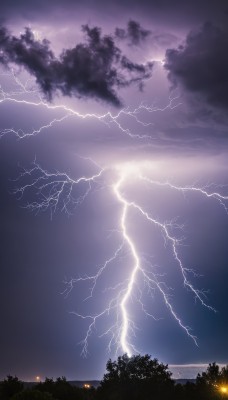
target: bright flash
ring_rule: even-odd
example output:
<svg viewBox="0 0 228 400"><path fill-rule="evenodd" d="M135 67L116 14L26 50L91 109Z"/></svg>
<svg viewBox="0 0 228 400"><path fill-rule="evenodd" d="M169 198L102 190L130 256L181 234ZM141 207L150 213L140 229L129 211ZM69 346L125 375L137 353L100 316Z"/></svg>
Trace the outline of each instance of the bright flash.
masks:
<svg viewBox="0 0 228 400"><path fill-rule="evenodd" d="M139 175L140 169L139 164L136 162L128 162L126 163L117 165L116 168L117 171L123 176L135 176Z"/></svg>
<svg viewBox="0 0 228 400"><path fill-rule="evenodd" d="M220 391L224 394L228 394L228 388L225 386L221 386L220 389Z"/></svg>

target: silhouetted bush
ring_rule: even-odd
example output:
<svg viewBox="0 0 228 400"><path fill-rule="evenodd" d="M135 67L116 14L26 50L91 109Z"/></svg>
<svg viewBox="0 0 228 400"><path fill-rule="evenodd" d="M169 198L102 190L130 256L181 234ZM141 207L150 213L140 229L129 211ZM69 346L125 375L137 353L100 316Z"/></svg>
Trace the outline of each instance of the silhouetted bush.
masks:
<svg viewBox="0 0 228 400"><path fill-rule="evenodd" d="M37 390L31 389L26 389L21 392L14 395L11 399L12 400L54 400L53 396L50 393L44 392L43 393Z"/></svg>
<svg viewBox="0 0 228 400"><path fill-rule="evenodd" d="M0 400L174 400L221 400L228 396L228 366L221 368L215 363L209 364L205 372L198 374L195 383L189 382L183 385L179 384L175 385L167 365L159 363L157 359L153 359L148 355L143 356L139 355L129 357L125 355L118 357L116 361L108 360L106 367L107 372L105 374L98 389L90 388L81 388L74 386L68 382L65 377L57 378L55 382L52 378L46 378L44 382L40 382L29 389L24 389L23 383L16 377L9 376L0 383Z"/></svg>
<svg viewBox="0 0 228 400"><path fill-rule="evenodd" d="M49 393L52 395L54 399L59 400L93 400L94 398L95 389L94 388L88 389L84 389L73 386L68 382L67 382L65 377L61 377L63 378L57 378L55 382L52 378L46 378L44 382L41 382L36 385L36 390L37 390L43 393Z"/></svg>
<svg viewBox="0 0 228 400"><path fill-rule="evenodd" d="M198 374L196 380L197 392L201 397L202 400L208 400L212 398L216 400L217 399L221 399L225 395L220 388L225 387L227 391L227 396L228 394L228 366L224 367L220 369L218 365L214 362L209 364L206 371L201 374Z"/></svg>
<svg viewBox="0 0 228 400"><path fill-rule="evenodd" d="M16 376L14 377L10 375L9 375L6 377L8 378L3 380L0 385L0 397L2 400L6 400L10 399L13 395L18 393L22 391L24 387L23 382L20 381Z"/></svg>
<svg viewBox="0 0 228 400"><path fill-rule="evenodd" d="M106 400L137 400L152 399L167 400L172 398L174 387L174 383L171 378L171 373L168 369L168 366L158 362L157 359L151 359L149 355L142 356L140 355L129 357L125 353L125 355L118 357L117 361L109 360L106 365L107 373L105 374L100 386L97 391L97 399Z"/></svg>

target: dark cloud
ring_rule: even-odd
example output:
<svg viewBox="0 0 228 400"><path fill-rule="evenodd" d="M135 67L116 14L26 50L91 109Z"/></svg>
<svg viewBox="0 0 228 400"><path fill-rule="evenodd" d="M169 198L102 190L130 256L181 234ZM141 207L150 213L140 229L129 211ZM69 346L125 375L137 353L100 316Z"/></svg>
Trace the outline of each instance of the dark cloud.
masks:
<svg viewBox="0 0 228 400"><path fill-rule="evenodd" d="M141 87L142 82L151 76L153 64L148 62L146 65L133 63L124 56L121 51L116 45L112 36L102 36L101 29L97 27L89 28L86 24L82 28L86 37L85 43L81 43L72 48L63 50L57 59L50 47L49 40L37 41L30 28L26 28L25 33L17 37L11 35L4 26L0 28L0 62L7 66L12 63L22 66L31 74L36 78L37 83L45 97L50 100L57 91L64 95L89 98L93 98L104 101L116 106L120 106L121 102L117 93L117 89L128 86L136 82Z"/></svg>
<svg viewBox="0 0 228 400"><path fill-rule="evenodd" d="M186 39L185 44L175 49L171 49L167 50L165 67L168 71L168 77L174 86L180 86L189 94L195 96L199 101L215 108L223 110L228 108L228 55L227 51L228 45L228 30L219 28L208 22L203 25L198 31L190 32Z"/></svg>
<svg viewBox="0 0 228 400"><path fill-rule="evenodd" d="M24 33L18 38L11 36L5 27L0 27L0 62L6 66L10 63L14 63L20 66L24 66L29 72L35 76L40 87L43 93L51 98L53 87L53 79L55 79L52 74L53 72L53 66L55 62L55 58L53 53L50 49L48 40L44 40L41 42L35 41L34 36L30 29L26 28Z"/></svg>
<svg viewBox="0 0 228 400"><path fill-rule="evenodd" d="M161 47L167 47L177 43L178 39L176 35L167 32L156 30L147 30L143 28L138 22L131 20L127 24L127 29L120 28L116 28L115 33L115 37L120 40L124 40L127 41L128 45L133 46L139 46L148 39L149 44Z"/></svg>
<svg viewBox="0 0 228 400"><path fill-rule="evenodd" d="M142 42L149 36L151 32L150 31L143 28L141 26L138 22L131 20L128 23L127 28L126 30L121 28L116 28L115 32L115 36L119 39L124 40L128 40L129 45L138 45Z"/></svg>

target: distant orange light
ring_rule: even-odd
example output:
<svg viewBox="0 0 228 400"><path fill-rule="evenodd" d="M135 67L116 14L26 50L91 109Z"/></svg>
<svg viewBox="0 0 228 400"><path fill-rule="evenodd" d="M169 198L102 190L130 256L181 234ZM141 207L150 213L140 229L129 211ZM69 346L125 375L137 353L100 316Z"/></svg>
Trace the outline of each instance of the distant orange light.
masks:
<svg viewBox="0 0 228 400"><path fill-rule="evenodd" d="M220 389L220 391L224 394L228 394L228 388L225 386L221 386Z"/></svg>
<svg viewBox="0 0 228 400"><path fill-rule="evenodd" d="M36 376L36 381L40 381L40 376Z"/></svg>
<svg viewBox="0 0 228 400"><path fill-rule="evenodd" d="M92 388L91 387L91 385L89 384L85 384L82 386L86 389Z"/></svg>

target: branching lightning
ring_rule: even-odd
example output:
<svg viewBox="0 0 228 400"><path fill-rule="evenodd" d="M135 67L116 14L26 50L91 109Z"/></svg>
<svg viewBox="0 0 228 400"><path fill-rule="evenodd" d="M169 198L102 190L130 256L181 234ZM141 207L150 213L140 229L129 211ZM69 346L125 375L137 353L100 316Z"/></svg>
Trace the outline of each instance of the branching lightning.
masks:
<svg viewBox="0 0 228 400"><path fill-rule="evenodd" d="M87 300L93 297L98 286L98 282L114 263L117 269L121 258L124 257L128 277L118 282L113 286L104 288L111 295L105 307L96 314L86 315L77 311L73 313L88 322L88 328L82 343L82 352L85 356L88 352L89 339L94 332L100 320L105 318L111 321L108 327L99 336L109 336L108 348L130 354L137 352L132 340L137 328L131 311L130 303L136 300L146 315L156 319L147 309L143 301L143 288L147 288L150 295L156 290L164 302L171 315L187 335L197 344L197 338L179 316L172 303L169 293L169 288L164 281L164 276L157 273L156 268L147 257L141 254L136 240L129 227L130 215L131 211L137 213L145 224L149 224L156 228L165 240L171 255L180 272L184 285L201 305L215 311L206 301L204 292L195 288L188 278L189 274L192 270L185 266L179 253L180 240L172 232L178 225L174 222L161 221L153 215L136 201L128 198L126 188L129 183L148 185L152 187L165 187L169 190L180 192L184 194L194 192L208 199L214 200L228 212L227 202L228 198L215 190L215 186L209 185L203 187L193 186L178 186L169 181L159 181L151 179L151 171L138 162L116 165L100 166L94 163L95 172L90 175L86 175L73 178L67 173L58 171L50 172L42 168L35 159L30 169L24 169L19 177L18 182L26 180L25 184L16 188L15 193L21 198L29 191L35 192L36 200L27 204L27 208L36 212L51 210L51 215L59 209L71 214L73 207L80 204L96 189L102 186L112 193L116 201L120 216L118 226L114 228L119 238L119 244L107 260L101 265L93 275L86 275L66 281L66 288L64 293L67 297L75 286L85 281L89 286ZM28 82L23 84L12 71L12 76L17 88L14 92L8 93L1 88L0 93L0 103L24 104L36 108L59 111L64 114L59 118L54 118L49 123L27 132L13 128L5 129L0 132L1 137L7 134L13 134L19 139L24 139L35 135L72 116L83 119L96 119L108 125L113 124L123 133L132 138L145 138L145 135L135 134L121 124L121 119L123 115L134 119L137 125L147 126L150 124L140 119L140 113L144 111L150 113L157 111L163 112L168 108L176 108L178 97L171 98L168 105L164 108L153 107L142 104L133 110L123 109L115 114L108 112L100 115L91 113L82 114L64 105L52 105L43 101L35 90L29 88ZM23 97L31 95L35 96L36 100L28 100ZM111 183L106 181L106 174L111 175Z"/></svg>
<svg viewBox="0 0 228 400"><path fill-rule="evenodd" d="M58 172L50 173L43 169L35 160L32 167L21 173L20 178L27 176L31 177L33 181L15 190L17 194L24 195L27 190L35 188L37 195L41 195L42 200L27 204L27 208L37 211L46 211L49 207L53 213L59 208L69 213L69 208L83 201L92 189L92 187L100 184L100 179L105 180L105 173L111 169L114 182L111 186L112 191L120 208L120 220L116 232L120 235L121 243L112 255L98 269L94 275L87 275L67 281L64 293L67 297L75 285L85 281L90 284L89 293L85 300L87 300L93 296L99 279L112 263L118 264L121 256L126 249L128 262L131 265L128 278L120 282L114 287L106 288L106 290L114 293L107 306L100 313L93 315L84 315L74 311L77 316L90 321L86 335L82 342L83 348L82 352L85 356L88 351L88 341L94 331L99 320L112 314L114 322L101 336L110 334L109 349L115 346L116 351L121 350L129 355L137 351L131 340L136 328L135 324L128 310L129 303L134 297L140 304L143 312L154 318L147 310L142 300L142 291L137 280L139 273L151 293L155 289L159 292L172 316L180 326L197 346L197 338L185 324L176 312L171 302L166 284L157 273L152 263L144 259L139 253L135 240L131 236L128 226L130 210L134 210L148 223L156 227L164 237L171 250L173 258L180 271L184 285L203 306L214 311L216 310L205 302L205 293L195 288L189 280L188 275L192 270L184 266L178 251L180 240L171 233L172 229L176 223L172 222L162 222L153 217L136 202L127 199L124 194L124 189L132 179L155 186L166 186L170 189L182 192L196 192L205 197L214 199L227 210L225 202L228 200L228 196L224 196L217 192L209 192L210 186L201 188L194 186L178 186L166 181L165 182L153 180L144 174L143 167L138 163L125 164L112 167L99 168L99 171L90 176L82 176L77 179L71 178L68 174ZM84 193L75 200L73 194L73 187L81 184L85 185ZM110 190L110 185L107 184L107 189Z"/></svg>
<svg viewBox="0 0 228 400"><path fill-rule="evenodd" d="M151 125L151 122L145 122L140 117L140 113L144 112L148 113L163 112L169 109L174 109L180 105L179 96L171 96L167 105L163 107L159 107L142 103L137 107L131 110L128 108L123 108L115 114L109 111L102 114L94 113L81 113L65 105L54 105L47 102L43 101L38 91L33 88L29 89L30 80L23 84L15 74L14 70L12 70L10 75L12 76L15 85L17 89L12 92L5 92L1 86L0 89L0 103L8 103L25 105L37 108L42 108L51 111L57 111L64 114L59 118L53 118L50 122L28 132L21 130L22 129L17 130L13 128L7 128L0 131L0 138L7 134L14 134L19 139L23 139L27 137L35 136L43 131L56 125L71 117L74 117L82 119L95 119L102 122L109 127L113 124L124 134L128 135L130 138L141 139L146 139L151 140L150 136L146 134L134 133L128 128L124 127L124 124L120 122L122 117L126 117L132 119L138 126L147 127ZM28 97L32 95L33 100L23 98L26 96Z"/></svg>

